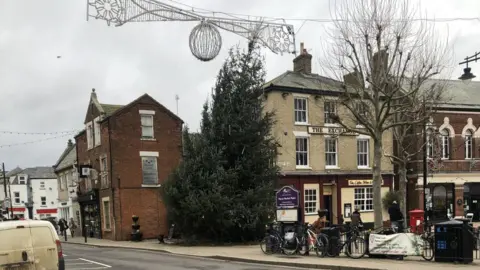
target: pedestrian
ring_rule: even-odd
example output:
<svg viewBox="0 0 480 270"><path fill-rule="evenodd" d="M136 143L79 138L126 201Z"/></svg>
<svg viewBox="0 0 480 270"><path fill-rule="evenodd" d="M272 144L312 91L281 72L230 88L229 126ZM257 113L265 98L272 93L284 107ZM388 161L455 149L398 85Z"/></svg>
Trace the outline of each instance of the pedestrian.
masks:
<svg viewBox="0 0 480 270"><path fill-rule="evenodd" d="M403 231L403 224L404 218L397 201L393 201L391 206L389 207L388 212L390 217L391 225L394 229L396 233L402 233Z"/></svg>
<svg viewBox="0 0 480 270"><path fill-rule="evenodd" d="M73 218L74 217L70 218L70 220L69 225L68 225L70 229L72 239L74 236L74 234L77 228L77 226Z"/></svg>
<svg viewBox="0 0 480 270"><path fill-rule="evenodd" d="M351 215L351 221L350 225L352 229L360 229L362 226L363 228L363 222L361 218L361 215L359 211L359 207L357 206L355 206L355 210L354 211Z"/></svg>
<svg viewBox="0 0 480 270"><path fill-rule="evenodd" d="M62 218L61 218L58 223L60 234L61 235L63 236L66 231L67 225L64 219Z"/></svg>
<svg viewBox="0 0 480 270"><path fill-rule="evenodd" d="M319 210L317 211L318 217L318 218L312 225L313 231L318 234L321 233L321 230L326 227L327 220L326 219L326 215L325 211Z"/></svg>

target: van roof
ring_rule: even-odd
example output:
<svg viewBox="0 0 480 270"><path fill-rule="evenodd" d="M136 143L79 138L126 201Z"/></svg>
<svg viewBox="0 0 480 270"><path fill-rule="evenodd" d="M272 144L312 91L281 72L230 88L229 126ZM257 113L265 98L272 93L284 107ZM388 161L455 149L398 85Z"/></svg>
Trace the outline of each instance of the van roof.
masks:
<svg viewBox="0 0 480 270"><path fill-rule="evenodd" d="M6 221L0 222L0 230L6 230L16 228L19 226L30 227L43 227L47 226L49 227L53 225L49 222L48 221L34 220L15 220L13 221Z"/></svg>

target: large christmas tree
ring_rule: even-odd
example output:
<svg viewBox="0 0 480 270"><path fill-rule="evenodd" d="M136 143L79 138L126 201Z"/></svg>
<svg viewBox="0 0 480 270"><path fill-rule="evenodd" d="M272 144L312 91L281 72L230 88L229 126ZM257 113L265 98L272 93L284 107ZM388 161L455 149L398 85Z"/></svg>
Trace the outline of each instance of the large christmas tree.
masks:
<svg viewBox="0 0 480 270"><path fill-rule="evenodd" d="M255 240L263 235L265 224L274 218L274 187L280 170L275 164L277 142L271 135L271 130L274 123L273 112L264 112L262 102L263 86L265 79L264 63L256 48L250 46L248 51L230 50L229 56L218 74L211 105L205 104L203 112L200 133L193 134L185 130L184 135L184 161L164 184L164 196L170 218L184 237L219 242L235 242Z"/></svg>

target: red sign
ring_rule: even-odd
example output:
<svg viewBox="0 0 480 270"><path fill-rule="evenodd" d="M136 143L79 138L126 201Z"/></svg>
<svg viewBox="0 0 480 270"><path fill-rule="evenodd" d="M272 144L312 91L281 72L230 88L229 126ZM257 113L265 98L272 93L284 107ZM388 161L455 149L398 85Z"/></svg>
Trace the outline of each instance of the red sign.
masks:
<svg viewBox="0 0 480 270"><path fill-rule="evenodd" d="M25 208L24 207L20 207L14 208L16 207L12 208L11 208L13 212L24 212L25 210Z"/></svg>
<svg viewBox="0 0 480 270"><path fill-rule="evenodd" d="M55 214L57 213L57 209L38 209L36 210L37 214Z"/></svg>

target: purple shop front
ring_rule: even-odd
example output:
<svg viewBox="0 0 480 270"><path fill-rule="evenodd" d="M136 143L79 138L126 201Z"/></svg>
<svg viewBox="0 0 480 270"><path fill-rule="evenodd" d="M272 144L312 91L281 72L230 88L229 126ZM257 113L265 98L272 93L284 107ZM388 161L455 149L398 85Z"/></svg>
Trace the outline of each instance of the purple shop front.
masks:
<svg viewBox="0 0 480 270"><path fill-rule="evenodd" d="M299 191L294 188L290 186L283 186L276 194L276 207L280 209L291 208L298 208L299 204Z"/></svg>

